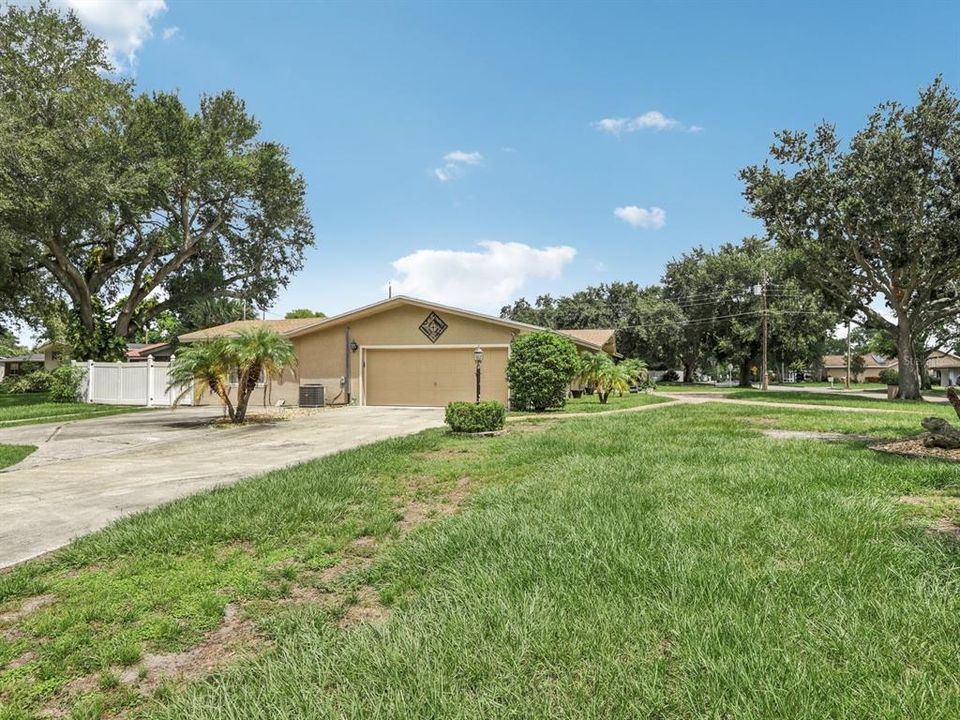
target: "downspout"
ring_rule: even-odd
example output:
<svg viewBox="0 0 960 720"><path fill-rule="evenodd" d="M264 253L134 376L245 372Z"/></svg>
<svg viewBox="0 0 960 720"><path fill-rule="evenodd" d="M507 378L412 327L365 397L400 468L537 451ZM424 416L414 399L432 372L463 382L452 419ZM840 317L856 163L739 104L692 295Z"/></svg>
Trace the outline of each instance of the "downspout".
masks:
<svg viewBox="0 0 960 720"><path fill-rule="evenodd" d="M352 355L350 330L349 325L345 331L345 370L344 383L345 401L347 405L351 405L351 375L352 371L351 366Z"/></svg>

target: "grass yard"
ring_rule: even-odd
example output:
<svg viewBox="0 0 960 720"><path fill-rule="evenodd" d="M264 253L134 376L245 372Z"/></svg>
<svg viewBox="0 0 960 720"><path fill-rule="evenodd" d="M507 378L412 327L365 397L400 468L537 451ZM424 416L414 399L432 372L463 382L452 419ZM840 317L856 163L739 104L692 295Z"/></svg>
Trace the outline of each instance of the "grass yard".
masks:
<svg viewBox="0 0 960 720"><path fill-rule="evenodd" d="M655 395L641 392L642 393L628 393L621 396L613 394L609 396L606 404L601 404L597 395L584 395L580 398L569 398L563 408L542 413L518 411L511 411L509 415L558 415L575 413L602 412L627 409L642 406L667 402L668 398L659 397Z"/></svg>
<svg viewBox="0 0 960 720"><path fill-rule="evenodd" d="M786 391L766 391L751 389L735 389L725 394L728 398L781 403L792 403L875 409L888 409L892 411L916 413L921 416L931 415L956 420L956 414L948 404L917 401L888 400L880 397L875 397L829 395L821 393Z"/></svg>
<svg viewBox="0 0 960 720"><path fill-rule="evenodd" d="M860 443L769 439L757 431L767 428L847 431L893 437L916 432L914 413L861 413L705 404L543 424L516 422L497 438L454 438L439 430L342 453L204 494L126 520L0 577L0 719L31 718L46 712L89 718L112 716L124 708L138 716L171 720L370 717L779 718L960 716L957 658L960 653L960 546L945 523L958 512L960 465L877 454ZM162 676L166 667L207 671L232 658L229 669L180 689Z"/></svg>
<svg viewBox="0 0 960 720"><path fill-rule="evenodd" d="M17 394L7 393L0 393L0 429L29 424L83 419L123 413L140 411L144 408L83 403L63 403L51 402L46 394L40 393Z"/></svg>
<svg viewBox="0 0 960 720"><path fill-rule="evenodd" d="M18 463L36 450L36 446L20 445L10 445L0 444L0 470Z"/></svg>

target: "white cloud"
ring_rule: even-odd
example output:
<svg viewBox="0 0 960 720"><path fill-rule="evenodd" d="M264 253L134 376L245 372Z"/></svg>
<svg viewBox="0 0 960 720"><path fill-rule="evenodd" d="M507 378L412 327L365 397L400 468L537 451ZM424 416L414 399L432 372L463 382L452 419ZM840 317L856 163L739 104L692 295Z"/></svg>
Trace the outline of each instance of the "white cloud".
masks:
<svg viewBox="0 0 960 720"><path fill-rule="evenodd" d="M483 157L481 153L476 151L468 152L460 150L456 150L446 154L443 158L444 164L440 167L434 169L434 175L442 182L447 182L463 175L466 167L482 165L483 161Z"/></svg>
<svg viewBox="0 0 960 720"><path fill-rule="evenodd" d="M164 28L162 32L162 39L166 41L171 39L178 35L180 30L179 26L170 26Z"/></svg>
<svg viewBox="0 0 960 720"><path fill-rule="evenodd" d="M540 249L521 243L505 243L494 241L479 242L482 251L465 251L420 249L391 263L399 276L391 281L394 292L447 304L485 309L495 309L511 300L530 278L557 278L576 255L575 248L567 246L547 247Z"/></svg>
<svg viewBox="0 0 960 720"><path fill-rule="evenodd" d="M665 225L666 219L666 214L663 209L656 207L651 207L648 209L632 205L630 206L619 207L614 209L614 215L620 219L634 227L646 229L660 229Z"/></svg>
<svg viewBox="0 0 960 720"><path fill-rule="evenodd" d="M704 127L697 125L685 126L677 120L669 117L658 111L653 110L633 117L604 118L591 124L596 129L617 136L622 134L644 130L686 130L693 133L703 132Z"/></svg>
<svg viewBox="0 0 960 720"><path fill-rule="evenodd" d="M137 53L147 39L153 36L152 22L155 17L165 12L167 8L165 0L55 0L54 4L60 7L71 9L89 31L106 42L110 57L118 69L129 69L135 65ZM168 40L165 30L164 37Z"/></svg>

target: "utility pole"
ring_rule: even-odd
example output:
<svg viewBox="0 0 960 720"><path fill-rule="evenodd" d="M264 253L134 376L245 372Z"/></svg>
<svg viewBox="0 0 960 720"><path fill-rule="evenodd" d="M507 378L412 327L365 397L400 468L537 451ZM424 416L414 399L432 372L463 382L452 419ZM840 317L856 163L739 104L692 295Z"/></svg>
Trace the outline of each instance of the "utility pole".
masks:
<svg viewBox="0 0 960 720"><path fill-rule="evenodd" d="M847 328L847 338L846 369L845 389L850 390L851 359L851 324L848 319Z"/></svg>
<svg viewBox="0 0 960 720"><path fill-rule="evenodd" d="M761 372L762 376L761 385L761 390L768 391L768 305L767 290L768 278L765 269L762 274L761 294L762 302L762 355Z"/></svg>

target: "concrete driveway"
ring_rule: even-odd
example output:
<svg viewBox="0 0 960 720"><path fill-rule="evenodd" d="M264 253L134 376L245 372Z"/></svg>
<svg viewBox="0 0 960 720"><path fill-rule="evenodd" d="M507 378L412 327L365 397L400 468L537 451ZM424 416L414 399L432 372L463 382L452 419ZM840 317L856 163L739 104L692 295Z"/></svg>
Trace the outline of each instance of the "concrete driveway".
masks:
<svg viewBox="0 0 960 720"><path fill-rule="evenodd" d="M210 428L210 418L219 415L219 408L182 408L175 411L159 410L58 424L36 425L0 430L0 443L37 445L39 450L19 464L0 473L0 567L5 567L60 547L75 537L102 528L117 519L203 490L264 472L391 437L398 437L443 424L443 409L432 408L351 407L326 409L315 414L269 425L252 425L240 428Z"/></svg>

